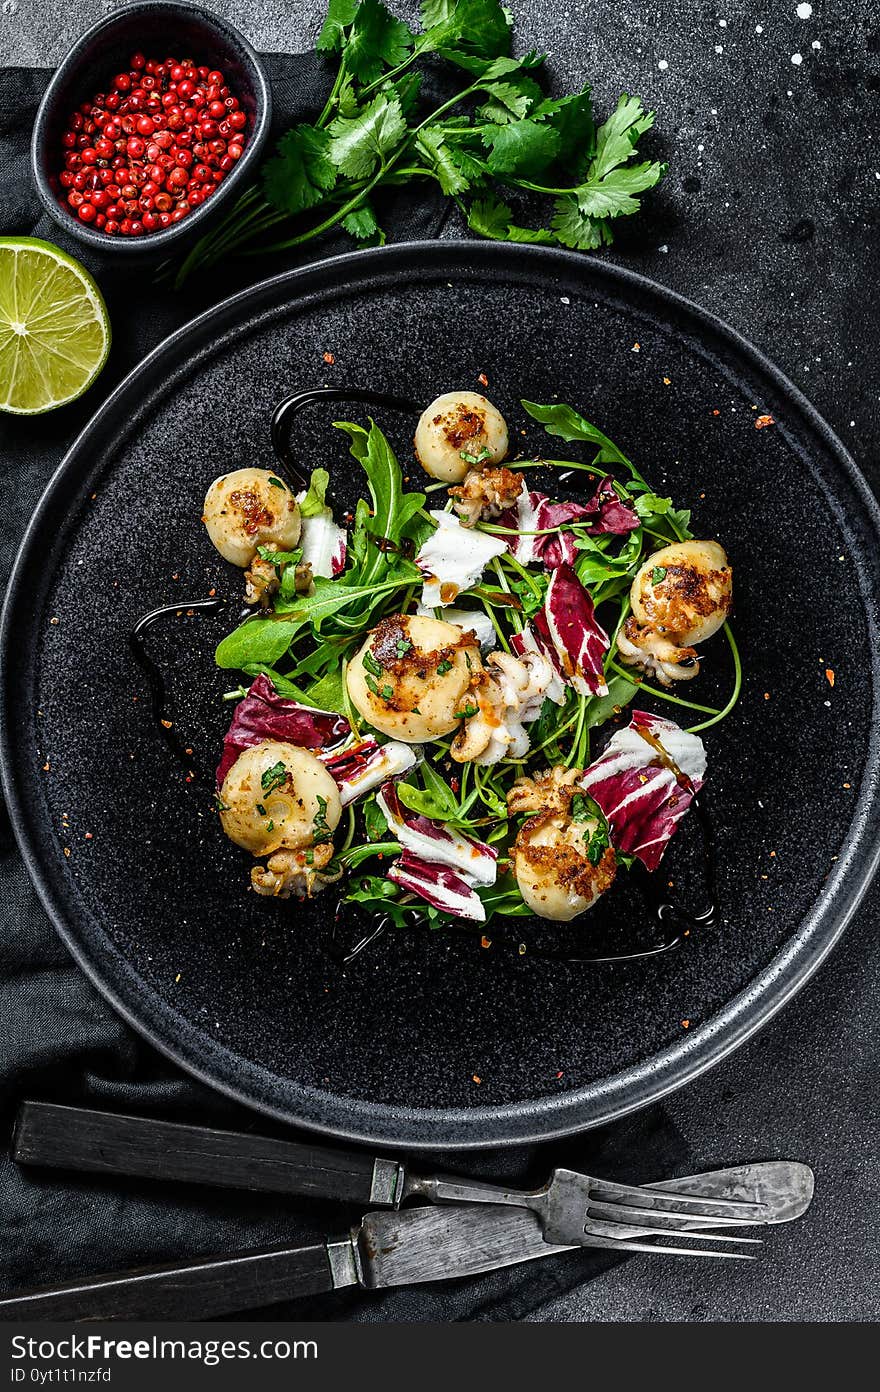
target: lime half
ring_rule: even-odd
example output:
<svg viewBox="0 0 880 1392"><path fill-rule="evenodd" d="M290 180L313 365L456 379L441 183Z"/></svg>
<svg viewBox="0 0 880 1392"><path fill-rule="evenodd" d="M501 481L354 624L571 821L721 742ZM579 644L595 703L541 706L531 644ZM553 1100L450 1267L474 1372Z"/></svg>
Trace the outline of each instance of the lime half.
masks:
<svg viewBox="0 0 880 1392"><path fill-rule="evenodd" d="M39 414L68 403L82 394L92 384L106 361L111 335L106 307L95 281L77 261L50 243L32 238L0 237L0 410L18 414Z"/></svg>

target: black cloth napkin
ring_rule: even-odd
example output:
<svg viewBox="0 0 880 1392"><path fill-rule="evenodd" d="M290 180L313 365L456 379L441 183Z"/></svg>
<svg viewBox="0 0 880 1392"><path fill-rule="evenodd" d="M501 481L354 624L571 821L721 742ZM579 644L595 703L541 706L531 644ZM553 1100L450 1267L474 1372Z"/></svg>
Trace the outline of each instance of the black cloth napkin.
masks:
<svg viewBox="0 0 880 1392"><path fill-rule="evenodd" d="M240 1129L285 1133L182 1074L122 1022L74 964L49 925L18 856L5 813L0 810L0 1286L6 1292L103 1271L342 1233L358 1215L329 1204L140 1182L17 1171L7 1147L15 1109L23 1098L39 1098ZM43 487L78 430L127 371L169 332L237 289L291 264L290 257L231 262L190 283L182 294L155 284L150 274L106 263L65 236L43 213L30 179L28 145L34 114L50 75L43 70L0 69L0 233L41 236L65 247L93 271L107 299L114 335L111 357L99 381L82 400L41 418L0 417L0 453L4 505L0 512L0 575L5 583L24 527ZM424 1321L522 1319L560 1293L581 1285L618 1259L612 1255L577 1251L472 1279L375 1294L345 1292L274 1307L264 1317ZM660 1106L607 1128L556 1144L475 1155L417 1157L423 1169L456 1170L510 1183L538 1185L557 1164L639 1181L688 1172L694 1168L687 1146ZM320 57L268 55L279 132L295 121L313 119L323 104L329 77ZM430 239L440 234L450 205L444 200L402 190L380 211L393 240ZM303 261L350 247L341 238L323 240L304 254Z"/></svg>

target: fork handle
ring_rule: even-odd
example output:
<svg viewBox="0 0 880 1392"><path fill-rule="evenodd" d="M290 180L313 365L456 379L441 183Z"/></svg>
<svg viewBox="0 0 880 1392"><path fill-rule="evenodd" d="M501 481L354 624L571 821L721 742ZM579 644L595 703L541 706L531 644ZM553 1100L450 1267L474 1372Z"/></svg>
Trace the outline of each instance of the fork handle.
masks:
<svg viewBox="0 0 880 1392"><path fill-rule="evenodd" d="M22 1104L16 1122L12 1154L18 1164L204 1184L214 1186L345 1201L360 1205L397 1207L402 1193L403 1168L398 1162L351 1151L325 1148L247 1133L237 1133L66 1106L27 1101Z"/></svg>

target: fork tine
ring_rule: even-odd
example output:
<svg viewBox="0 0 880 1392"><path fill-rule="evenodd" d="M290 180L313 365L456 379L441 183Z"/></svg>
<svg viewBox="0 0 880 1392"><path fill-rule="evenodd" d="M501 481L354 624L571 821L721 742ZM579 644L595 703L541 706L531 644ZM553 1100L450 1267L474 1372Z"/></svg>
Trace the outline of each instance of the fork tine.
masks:
<svg viewBox="0 0 880 1392"><path fill-rule="evenodd" d="M590 1186L591 1198L594 1193L597 1199L614 1203L619 1200L626 1200L643 1211L667 1212L699 1217L716 1216L710 1210L716 1210L719 1217L729 1214L760 1221L765 1221L767 1209L766 1204L681 1193L665 1190L652 1189L648 1186L623 1185L603 1179Z"/></svg>
<svg viewBox="0 0 880 1392"><path fill-rule="evenodd" d="M701 1258L711 1258L748 1261L757 1260L756 1256L751 1254L713 1249L688 1248L608 1238L591 1237L583 1244L588 1247L599 1248L624 1253L636 1252L682 1255Z"/></svg>
<svg viewBox="0 0 880 1392"><path fill-rule="evenodd" d="M764 1221L760 1218L746 1217L735 1217L718 1214L695 1214L688 1212L683 1213L665 1209L657 1209L615 1202L611 1203L595 1200L591 1196L587 1205L587 1213L612 1224L616 1222L628 1226L651 1227L661 1231L683 1231L687 1228L682 1226L693 1221L694 1217L704 1217L710 1224L716 1220L730 1226L753 1226Z"/></svg>

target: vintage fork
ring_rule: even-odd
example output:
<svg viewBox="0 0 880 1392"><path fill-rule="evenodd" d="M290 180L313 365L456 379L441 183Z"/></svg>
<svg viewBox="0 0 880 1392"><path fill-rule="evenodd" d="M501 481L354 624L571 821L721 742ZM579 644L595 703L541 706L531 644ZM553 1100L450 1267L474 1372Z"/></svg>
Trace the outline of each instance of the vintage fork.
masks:
<svg viewBox="0 0 880 1392"><path fill-rule="evenodd" d="M411 1176L408 1189L434 1202L501 1204L531 1209L539 1219L545 1242L555 1245L593 1245L598 1239L635 1246L626 1240L632 1235L673 1233L700 1241L725 1240L721 1235L704 1231L712 1222L725 1227L760 1224L769 1221L768 1205L736 1199L702 1197L647 1185L624 1185L565 1169L556 1169L543 1187L533 1191L521 1191L453 1178Z"/></svg>

